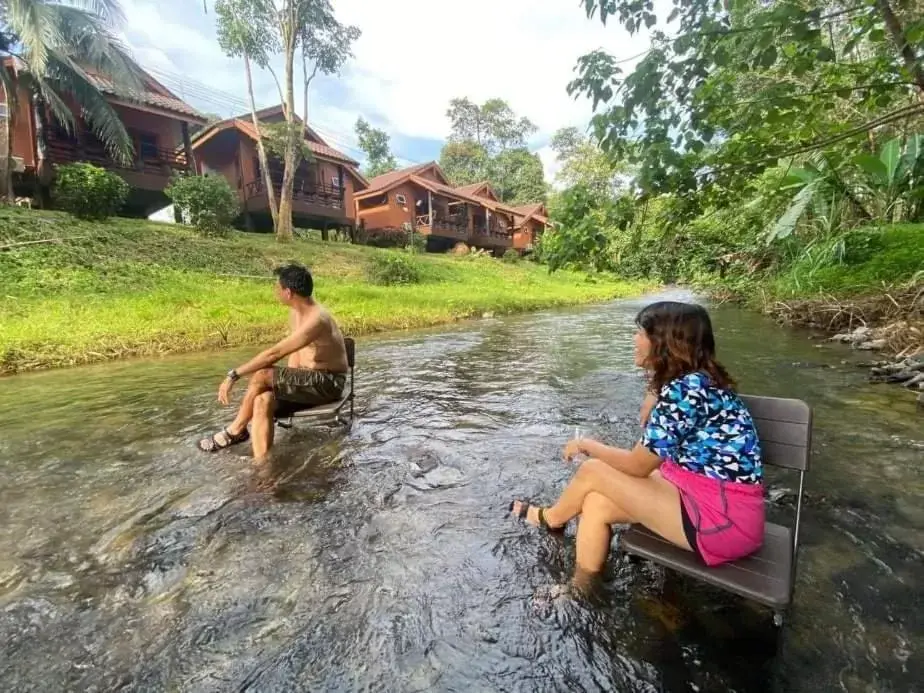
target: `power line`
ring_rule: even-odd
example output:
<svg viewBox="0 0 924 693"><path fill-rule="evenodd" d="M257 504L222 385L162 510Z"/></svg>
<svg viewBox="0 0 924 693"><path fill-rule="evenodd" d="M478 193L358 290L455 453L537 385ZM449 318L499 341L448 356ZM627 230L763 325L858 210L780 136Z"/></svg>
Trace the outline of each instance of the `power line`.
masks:
<svg viewBox="0 0 924 693"><path fill-rule="evenodd" d="M250 108L246 101L230 93L218 90L184 76L158 68L152 68L147 71L162 81L182 98L194 100L212 107L219 111L218 116L231 117L249 112ZM354 156L365 158L366 154L358 146L351 143L352 136L344 133L319 120L311 120L309 124L326 140ZM392 150L396 158L411 165L422 163L399 152Z"/></svg>

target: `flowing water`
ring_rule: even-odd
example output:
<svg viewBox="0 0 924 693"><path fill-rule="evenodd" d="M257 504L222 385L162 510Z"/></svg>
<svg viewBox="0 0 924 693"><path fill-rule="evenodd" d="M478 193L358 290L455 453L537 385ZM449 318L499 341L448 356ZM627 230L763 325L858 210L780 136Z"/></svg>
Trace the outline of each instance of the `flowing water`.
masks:
<svg viewBox="0 0 924 693"><path fill-rule="evenodd" d="M576 426L611 443L632 444L644 385L632 364L631 332L642 300L493 320L444 330L359 341L357 418L350 431L303 426L280 435L273 465L257 472L240 449L211 456L195 451L193 442L228 419L214 400L220 378L243 354L209 354L45 373L0 380L0 691L16 691L724 691L923 691L924 604L922 600L924 425L910 395L899 388L867 385L846 351L815 348L813 342L736 308L714 308L721 356L747 392L806 398L816 412L814 467L808 477L795 609L780 632L766 610L651 566L617 559L609 565L601 603L542 597L543 587L566 580L573 566L573 526L564 539L527 528L504 514L510 497L553 500L574 469L560 460L560 447ZM770 472L773 518L788 520L792 511L793 477Z"/></svg>

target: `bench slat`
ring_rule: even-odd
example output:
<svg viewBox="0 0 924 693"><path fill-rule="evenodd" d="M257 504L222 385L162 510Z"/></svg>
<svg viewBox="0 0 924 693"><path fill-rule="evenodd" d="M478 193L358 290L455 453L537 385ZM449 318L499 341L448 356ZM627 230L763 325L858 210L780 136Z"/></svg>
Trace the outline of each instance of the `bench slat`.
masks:
<svg viewBox="0 0 924 693"><path fill-rule="evenodd" d="M783 608L788 606L791 597L790 580L792 565L792 532L789 528L771 523L766 523L764 544L758 552L738 561L708 568L692 553L674 545L640 525L634 525L620 536L618 546L624 550L715 586L774 608Z"/></svg>

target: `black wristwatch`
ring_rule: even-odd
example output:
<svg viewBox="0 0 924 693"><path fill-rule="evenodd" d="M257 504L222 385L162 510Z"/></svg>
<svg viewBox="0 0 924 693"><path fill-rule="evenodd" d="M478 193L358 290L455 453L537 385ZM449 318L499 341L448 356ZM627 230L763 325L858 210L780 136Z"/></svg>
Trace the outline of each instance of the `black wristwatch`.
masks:
<svg viewBox="0 0 924 693"><path fill-rule="evenodd" d="M233 382L235 382L240 379L240 376L235 369L232 368L232 369L228 371L227 376L227 378L231 380Z"/></svg>

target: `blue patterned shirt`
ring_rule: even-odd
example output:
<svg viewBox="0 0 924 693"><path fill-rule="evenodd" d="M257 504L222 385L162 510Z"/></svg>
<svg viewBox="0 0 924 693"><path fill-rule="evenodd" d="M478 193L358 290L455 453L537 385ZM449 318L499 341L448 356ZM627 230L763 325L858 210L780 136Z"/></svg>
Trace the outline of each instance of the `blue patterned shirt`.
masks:
<svg viewBox="0 0 924 693"><path fill-rule="evenodd" d="M661 390L644 429L641 444L663 460L670 460L689 470L712 478L742 483L759 483L762 478L761 452L757 433L752 417L742 401L734 392L715 386L706 373L691 373L667 383Z"/></svg>

